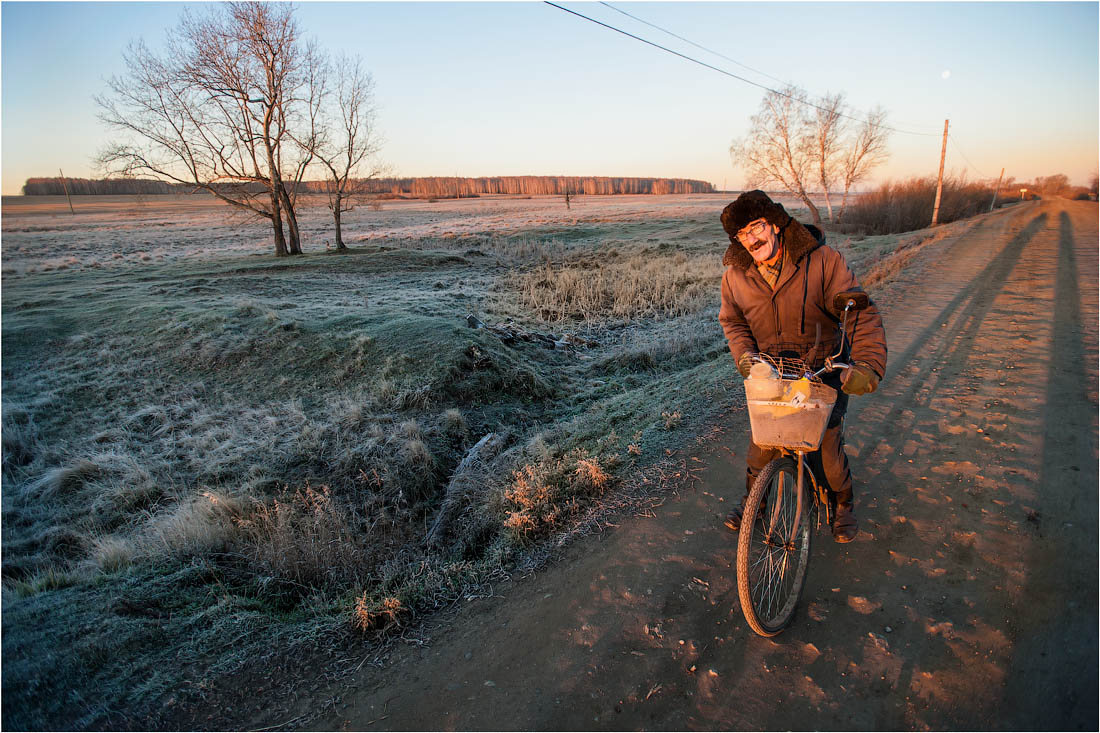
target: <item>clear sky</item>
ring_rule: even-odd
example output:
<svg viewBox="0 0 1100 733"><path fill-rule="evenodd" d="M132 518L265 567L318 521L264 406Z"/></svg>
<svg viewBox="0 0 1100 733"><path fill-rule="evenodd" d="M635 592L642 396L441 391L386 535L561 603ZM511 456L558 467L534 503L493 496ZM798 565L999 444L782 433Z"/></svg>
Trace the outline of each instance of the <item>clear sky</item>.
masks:
<svg viewBox="0 0 1100 733"><path fill-rule="evenodd" d="M301 28L328 49L360 54L375 77L379 126L386 140L383 156L399 176L588 175L685 177L739 189L744 174L730 164L728 149L760 104L764 91L539 2L355 3L307 2L297 7ZM936 174L944 118L952 120L946 169L973 178L996 177L1002 166L1019 180L1062 172L1081 185L1097 170L1100 133L1098 3L844 3L610 2L559 2L566 7L770 87L787 80L815 93L843 92L858 110L883 104L893 126L926 135L893 134L890 161L872 181ZM2 36L2 191L16 194L28 176L97 176L92 160L112 134L98 121L92 95L105 92L107 78L123 72L122 53L129 41L140 38L156 48L179 19L184 3L72 3L2 2ZM621 14L615 7L764 73L752 72Z"/></svg>

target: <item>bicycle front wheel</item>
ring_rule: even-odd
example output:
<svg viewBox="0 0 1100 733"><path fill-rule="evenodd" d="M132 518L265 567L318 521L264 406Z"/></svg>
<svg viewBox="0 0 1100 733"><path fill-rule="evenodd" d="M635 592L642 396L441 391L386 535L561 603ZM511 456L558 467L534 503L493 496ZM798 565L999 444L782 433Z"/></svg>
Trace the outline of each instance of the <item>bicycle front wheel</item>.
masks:
<svg viewBox="0 0 1100 733"><path fill-rule="evenodd" d="M792 619L806 579L812 538L810 510L811 506L809 481L805 482L800 496L797 484L797 465L790 457L782 457L769 463L758 476L748 496L739 533L737 557L737 574L739 595L743 613L751 628L758 634L769 637L778 634Z"/></svg>

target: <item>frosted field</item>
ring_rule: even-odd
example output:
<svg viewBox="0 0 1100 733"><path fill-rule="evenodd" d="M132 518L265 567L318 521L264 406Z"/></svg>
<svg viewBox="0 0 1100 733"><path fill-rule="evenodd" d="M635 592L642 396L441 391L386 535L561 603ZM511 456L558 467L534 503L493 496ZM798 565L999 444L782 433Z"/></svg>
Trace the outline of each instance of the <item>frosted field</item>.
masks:
<svg viewBox="0 0 1100 733"><path fill-rule="evenodd" d="M269 222L235 210L204 195L187 196L125 196L73 197L75 215L71 213L64 197L3 197L2 264L4 277L36 272L127 264L162 263L183 258L209 258L224 255L270 254L273 250ZM621 222L624 239L651 223L703 220L713 214L713 234L717 249L724 249L725 236L717 216L734 194L575 196L568 210L561 196L491 196L458 200L387 200L378 211L364 205L344 215L344 241L351 247L364 243L484 238L535 234L572 236L565 231L582 225ZM332 217L321 199L309 199L300 206L299 220L305 251L323 251L333 243ZM793 211L793 200L780 199Z"/></svg>

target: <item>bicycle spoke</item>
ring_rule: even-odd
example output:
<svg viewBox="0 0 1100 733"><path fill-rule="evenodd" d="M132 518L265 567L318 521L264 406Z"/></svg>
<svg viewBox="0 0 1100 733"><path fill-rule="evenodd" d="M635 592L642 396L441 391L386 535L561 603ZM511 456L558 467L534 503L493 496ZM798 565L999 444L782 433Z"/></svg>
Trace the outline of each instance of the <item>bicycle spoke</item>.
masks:
<svg viewBox="0 0 1100 733"><path fill-rule="evenodd" d="M760 573L755 584L755 594L754 605L760 609L765 618L772 618L778 609L785 601L785 594L782 590L788 562L787 553L782 547L765 547L757 564Z"/></svg>

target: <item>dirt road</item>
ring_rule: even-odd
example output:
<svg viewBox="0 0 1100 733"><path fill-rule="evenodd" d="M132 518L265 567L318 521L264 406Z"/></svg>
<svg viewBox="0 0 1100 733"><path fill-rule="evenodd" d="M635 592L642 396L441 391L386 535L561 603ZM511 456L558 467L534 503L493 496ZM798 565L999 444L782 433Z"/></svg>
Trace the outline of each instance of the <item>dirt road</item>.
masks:
<svg viewBox="0 0 1100 733"><path fill-rule="evenodd" d="M875 295L884 310L890 349L890 370L878 394L852 400L848 433L863 531L854 544L836 546L824 531L818 533L802 605L792 627L771 641L753 635L741 617L735 585L733 538L720 521L741 487L746 417L738 410L724 432L687 460L703 467L700 480L671 497L650 516L624 517L618 527L574 543L556 565L469 604L433 629L429 645L400 647L384 670L364 667L351 685L299 700L314 729L1097 729L1097 208L1088 202L1053 200L1027 203L989 216L960 236L922 250L903 283Z"/></svg>

